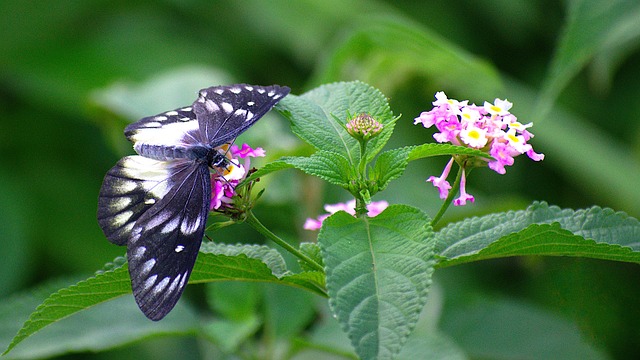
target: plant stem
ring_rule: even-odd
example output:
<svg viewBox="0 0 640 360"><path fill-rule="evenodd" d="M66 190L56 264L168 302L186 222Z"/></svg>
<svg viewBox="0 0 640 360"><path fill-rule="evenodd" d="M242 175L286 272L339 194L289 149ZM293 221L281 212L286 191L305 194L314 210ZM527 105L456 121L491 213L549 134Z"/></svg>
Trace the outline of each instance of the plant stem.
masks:
<svg viewBox="0 0 640 360"><path fill-rule="evenodd" d="M453 200L453 198L457 195L461 180L463 170L462 166L459 166L458 170L454 184L452 188L436 216L431 220L431 225L433 228L442 217L450 205Z"/></svg>
<svg viewBox="0 0 640 360"><path fill-rule="evenodd" d="M273 233L262 224L255 216L251 211L247 212L246 222L259 232L286 250L292 254L308 264L309 266L318 271L324 272L324 268L312 259L307 256L279 237Z"/></svg>

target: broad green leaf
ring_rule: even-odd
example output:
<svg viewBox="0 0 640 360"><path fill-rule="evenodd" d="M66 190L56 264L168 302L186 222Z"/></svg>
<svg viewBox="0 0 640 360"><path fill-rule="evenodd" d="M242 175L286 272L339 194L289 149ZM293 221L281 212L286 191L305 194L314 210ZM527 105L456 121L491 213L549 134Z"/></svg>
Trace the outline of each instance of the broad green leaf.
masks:
<svg viewBox="0 0 640 360"><path fill-rule="evenodd" d="M316 88L299 96L291 95L284 98L275 108L290 120L292 131L303 140L319 150L338 153L345 157L352 166L358 163L361 156L358 141L349 135L345 129L348 114L355 115L362 113L367 113L383 125L383 131L376 137L370 140L367 147L368 160L372 159L384 146L393 131L394 123L394 118L386 98L380 91L362 82L356 81L327 84ZM340 125L337 121L344 122Z"/></svg>
<svg viewBox="0 0 640 360"><path fill-rule="evenodd" d="M250 245L232 245L208 243L203 243L191 276L189 283L199 283L231 280L261 282L270 282L297 287L322 295L322 284L315 281L319 277L309 277L301 276L289 282L285 275L288 274L283 258L276 250L264 246ZM24 339L38 331L44 327L61 320L77 312L131 292L129 276L126 265L102 272L93 277L66 288L62 289L48 297L31 315L14 338L5 353L9 351Z"/></svg>
<svg viewBox="0 0 640 360"><path fill-rule="evenodd" d="M561 209L555 206L549 206L545 203L535 203L525 210L494 214L469 219L449 225L436 234L438 244L436 251L443 258L437 266L447 266L455 264L492 258L525 255L575 256L640 263L640 224L637 219L629 217L625 214L597 207L584 210Z"/></svg>
<svg viewBox="0 0 640 360"><path fill-rule="evenodd" d="M298 285L298 287L303 288L316 293L316 294L324 297L328 297L325 287L325 274L321 272L317 271L305 271L301 273L290 274L285 276L281 279L284 283L292 285Z"/></svg>
<svg viewBox="0 0 640 360"><path fill-rule="evenodd" d="M245 185L251 181L256 180L256 179L274 172L286 169L293 168L294 166L281 159L274 161L267 164L263 167L252 173L244 180L237 186L241 186Z"/></svg>
<svg viewBox="0 0 640 360"><path fill-rule="evenodd" d="M333 184L345 187L348 185L348 180L352 177L351 168L346 158L338 153L320 150L308 157L285 157L281 158L250 175L243 183L248 182L272 172L294 167L310 175L319 177Z"/></svg>
<svg viewBox="0 0 640 360"><path fill-rule="evenodd" d="M422 145L405 147L391 150L382 153L376 160L371 176L377 182L379 190L383 190L387 186L389 182L401 176L410 161L433 156L446 155L455 155L453 154L476 156L489 159L491 158L487 153L482 151L465 147L446 144L427 143Z"/></svg>
<svg viewBox="0 0 640 360"><path fill-rule="evenodd" d="M568 2L568 20L548 73L544 81L537 108L539 112L539 119L544 119L547 115L557 97L570 80L592 59L596 51L609 39L612 32L619 31L615 25L621 23L629 14L638 13L640 6L637 2L625 0L574 0Z"/></svg>
<svg viewBox="0 0 640 360"><path fill-rule="evenodd" d="M323 266L324 262L322 258L321 252L320 248L317 243L305 242L299 244L299 248L300 252L306 255L320 265ZM308 271L313 270L306 262L302 261L298 261L298 262L302 269Z"/></svg>
<svg viewBox="0 0 640 360"><path fill-rule="evenodd" d="M351 172L351 168L346 158L337 153L320 150L309 157L290 157L285 159L286 162L310 175L316 176L333 184L347 188L349 179L354 176Z"/></svg>
<svg viewBox="0 0 640 360"><path fill-rule="evenodd" d="M327 285L332 311L349 337L358 355L363 359L390 359L398 354L417 321L426 300L433 270L433 243L428 217L418 209L403 205L393 205L374 218L356 218L342 211L334 214L324 221L318 240L325 260Z"/></svg>
<svg viewBox="0 0 640 360"><path fill-rule="evenodd" d="M259 260L263 265L267 267L270 272L273 276L279 277L287 273L286 264L280 253L276 250L267 246L259 245L250 245L242 244L234 245L221 243L205 242L200 246L200 253L204 253L214 255L219 255L231 257L244 255L251 259ZM189 282L190 283L198 279L195 266ZM244 270L229 267L229 275L235 271L242 271ZM209 263L204 260L201 265L206 273L206 268ZM252 269L254 267L248 267L247 270ZM204 256L199 255L198 259ZM214 261L210 264L217 264ZM220 273L221 277L224 274Z"/></svg>
<svg viewBox="0 0 640 360"><path fill-rule="evenodd" d="M27 338L2 359L38 359L47 358L68 353L87 352L97 352L111 349L151 338L172 335L194 335L198 332L199 324L196 314L183 304L178 304L166 318L159 322L149 321L139 310L131 296L122 296L107 302L99 304L85 311L80 312L62 321L56 322Z"/></svg>
<svg viewBox="0 0 640 360"><path fill-rule="evenodd" d="M38 306L13 339L4 353L8 352L19 343L31 335L54 322L61 320L77 312L106 301L131 292L131 288L128 274L126 266L122 266L112 270L103 272L69 287L62 289L48 297L42 304Z"/></svg>

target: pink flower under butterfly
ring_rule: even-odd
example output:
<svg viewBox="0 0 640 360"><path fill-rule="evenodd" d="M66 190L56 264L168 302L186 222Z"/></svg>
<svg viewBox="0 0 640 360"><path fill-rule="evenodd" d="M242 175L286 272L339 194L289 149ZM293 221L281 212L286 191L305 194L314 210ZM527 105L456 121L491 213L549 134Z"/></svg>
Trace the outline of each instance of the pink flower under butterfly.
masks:
<svg viewBox="0 0 640 360"><path fill-rule="evenodd" d="M246 176L250 167L250 157L265 157L265 150L259 147L255 149L251 148L248 144L243 144L241 148L234 144L230 147L224 144L220 149L227 151L226 155L229 160L229 165L224 169L219 169L220 172L216 171L211 174L211 182L212 190L210 210L217 210L222 207L229 206L233 203L232 199L235 194L235 188ZM241 165L239 159L245 159Z"/></svg>

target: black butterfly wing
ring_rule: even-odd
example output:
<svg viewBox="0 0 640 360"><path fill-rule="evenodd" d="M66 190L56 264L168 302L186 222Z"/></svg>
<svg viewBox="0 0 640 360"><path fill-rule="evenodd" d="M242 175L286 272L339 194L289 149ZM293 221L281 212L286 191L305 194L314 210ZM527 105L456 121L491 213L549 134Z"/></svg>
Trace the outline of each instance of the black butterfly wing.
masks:
<svg viewBox="0 0 640 360"><path fill-rule="evenodd" d="M289 93L290 88L276 85L268 86L260 86L241 84L227 86L219 86L202 89L199 93L199 98L191 105L199 123L200 133L208 145L215 147L231 141L251 126L271 109L281 99Z"/></svg>
<svg viewBox="0 0 640 360"><path fill-rule="evenodd" d="M206 163L184 162L171 176L172 187L163 198L141 215L131 230L127 251L133 293L138 306L150 320L159 320L168 314L178 301L187 283L195 262L203 236L210 204L211 192L210 175Z"/></svg>
<svg viewBox="0 0 640 360"><path fill-rule="evenodd" d="M127 253L133 293L139 307L149 319L158 320L164 317L175 305L183 291L195 262L204 232L210 204L211 192L210 174L206 164L185 160L160 161L140 156L128 156L120 160L106 175L100 193L98 205L98 221L104 233L110 241L119 245L128 244Z"/></svg>

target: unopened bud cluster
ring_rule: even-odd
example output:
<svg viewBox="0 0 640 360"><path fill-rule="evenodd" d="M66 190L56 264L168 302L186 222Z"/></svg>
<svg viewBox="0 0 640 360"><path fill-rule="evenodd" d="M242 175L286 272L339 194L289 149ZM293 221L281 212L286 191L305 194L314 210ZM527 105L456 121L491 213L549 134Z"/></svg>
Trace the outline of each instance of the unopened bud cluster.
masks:
<svg viewBox="0 0 640 360"><path fill-rule="evenodd" d="M383 129L383 125L372 117L365 113L361 113L363 114L358 115L349 121L346 125L347 132L352 136L357 139L361 140L366 141L378 135Z"/></svg>

